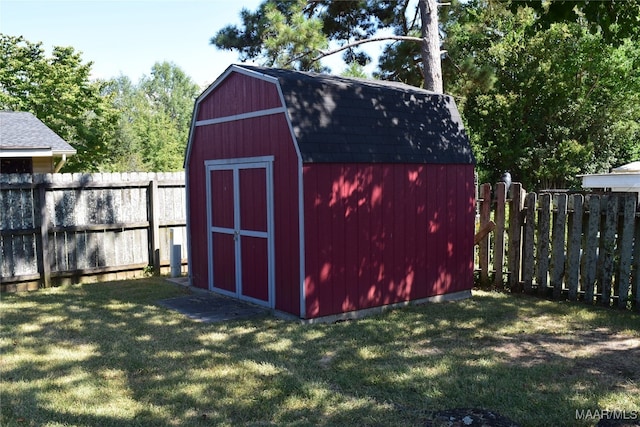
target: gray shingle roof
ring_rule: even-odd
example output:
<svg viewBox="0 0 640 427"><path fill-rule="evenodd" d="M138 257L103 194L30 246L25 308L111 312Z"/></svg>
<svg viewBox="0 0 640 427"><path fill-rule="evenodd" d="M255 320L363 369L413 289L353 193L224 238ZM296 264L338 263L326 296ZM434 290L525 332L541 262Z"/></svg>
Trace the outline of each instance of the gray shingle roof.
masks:
<svg viewBox="0 0 640 427"><path fill-rule="evenodd" d="M452 97L431 92L401 83L359 79L305 72L240 65L238 67L278 79L304 162L373 162L440 163L473 164L475 160L457 108Z"/></svg>
<svg viewBox="0 0 640 427"><path fill-rule="evenodd" d="M51 149L54 155L63 154L75 154L76 150L31 113L27 112L0 111L0 149L8 150L13 149L31 149L35 150L40 149Z"/></svg>

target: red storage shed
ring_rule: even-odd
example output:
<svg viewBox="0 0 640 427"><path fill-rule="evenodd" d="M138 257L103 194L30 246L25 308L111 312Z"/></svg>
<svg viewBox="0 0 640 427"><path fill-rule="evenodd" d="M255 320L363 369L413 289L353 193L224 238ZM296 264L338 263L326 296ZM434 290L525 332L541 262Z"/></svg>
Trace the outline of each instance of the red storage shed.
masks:
<svg viewBox="0 0 640 427"><path fill-rule="evenodd" d="M190 284L249 301L306 319L351 317L365 310L446 296L451 299L468 297L473 283L474 193L474 158L453 98L403 84L233 64L196 101L185 164L187 181Z"/></svg>

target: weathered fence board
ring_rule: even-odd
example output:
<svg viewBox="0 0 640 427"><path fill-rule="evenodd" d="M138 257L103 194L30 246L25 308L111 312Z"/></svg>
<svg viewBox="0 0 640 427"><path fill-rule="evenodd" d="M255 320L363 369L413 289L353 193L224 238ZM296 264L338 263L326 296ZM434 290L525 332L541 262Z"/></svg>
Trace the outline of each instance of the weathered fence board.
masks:
<svg viewBox="0 0 640 427"><path fill-rule="evenodd" d="M186 243L184 173L118 173L103 174L0 175L0 282L3 290L25 288L20 285L30 281L27 288L33 288L33 282L40 286L48 286L59 278L123 272L139 273L149 265L157 272L169 265L169 229L175 227ZM182 259L186 259L186 245L182 244Z"/></svg>
<svg viewBox="0 0 640 427"><path fill-rule="evenodd" d="M599 257L601 264L599 269L600 273L598 284L598 291L601 295L600 301L602 305L609 306L610 304L614 263L614 253L616 242L616 237L618 214L619 198L610 196L604 196L606 212L601 230L601 236Z"/></svg>
<svg viewBox="0 0 640 427"><path fill-rule="evenodd" d="M521 269L523 246L523 229L524 220L523 211L525 202L526 192L522 188L521 183L513 183L510 191L513 195L511 206L509 213L509 227L508 231L509 247L514 249L507 252L508 259L509 279L509 287L515 290L520 289Z"/></svg>
<svg viewBox="0 0 640 427"><path fill-rule="evenodd" d="M523 273L524 288L526 292L531 292L533 288L533 279L535 268L534 250L535 242L535 225L537 198L537 193L531 193L526 195L525 207L526 211L525 220L525 227L523 247L523 255L522 257L524 266Z"/></svg>
<svg viewBox="0 0 640 427"><path fill-rule="evenodd" d="M481 279L486 279L491 271L496 278L492 285L499 288L507 286L514 292L523 291L557 299L582 300L587 303L640 310L640 210L634 193L572 194L561 192L526 193L516 182L512 188L513 197L507 200L498 189L504 184L498 184L493 200L488 183L480 186L478 209L481 225L493 218L499 223L508 204L509 214L504 223L501 237L498 223L494 232L478 238L479 250L478 267ZM505 273L509 279L505 285L500 281ZM508 239L503 240L505 225L508 232ZM489 282L481 280L481 285L486 286Z"/></svg>
<svg viewBox="0 0 640 427"><path fill-rule="evenodd" d="M559 298L562 292L563 278L565 271L565 237L567 218L567 194L556 194L553 199L553 203L555 211L553 218L552 238L551 261L550 283L553 290L553 294L554 298Z"/></svg>
<svg viewBox="0 0 640 427"><path fill-rule="evenodd" d="M577 300L578 296L580 269L580 262L583 224L583 211L584 197L580 194L575 194L571 196L569 204L568 229L566 272L566 279L568 290L568 298L571 300Z"/></svg>
<svg viewBox="0 0 640 427"><path fill-rule="evenodd" d="M479 215L479 223L480 229L484 229L490 220L491 208L491 184L481 184L479 193L481 201L485 202L480 204ZM479 258L478 262L480 266L480 282L484 284L488 283L489 279L489 267L490 245L490 240L488 237L480 242L478 250L478 254Z"/></svg>
<svg viewBox="0 0 640 427"><path fill-rule="evenodd" d="M625 308L629 300L629 294L631 278L631 267L633 251L634 223L636 207L636 202L634 197L625 197L623 203L623 213L622 224L620 234L620 260L617 278L619 282L618 308ZM640 241L637 241L636 245L640 245Z"/></svg>
<svg viewBox="0 0 640 427"><path fill-rule="evenodd" d="M592 303L594 299L594 294L597 266L597 256L599 236L601 199L598 195L592 195L588 200L589 215L586 235L584 240L585 242L585 255L583 260L581 276L583 279L582 285L585 293L584 300L588 303Z"/></svg>
<svg viewBox="0 0 640 427"><path fill-rule="evenodd" d="M536 281L538 288L538 294L545 296L548 283L549 259L549 248L550 240L549 236L550 228L550 218L551 194L541 194L538 199L538 226L536 255Z"/></svg>
<svg viewBox="0 0 640 427"><path fill-rule="evenodd" d="M631 277L631 285L634 303L636 308L640 311L640 221L637 220L637 214L634 229L634 246Z"/></svg>
<svg viewBox="0 0 640 427"><path fill-rule="evenodd" d="M496 200L495 217L494 221L496 225L495 231L494 256L495 265L500 265L501 267L504 263L505 229L505 210L506 190L505 183L501 182L496 185ZM494 283L495 287L503 287L503 269L497 269L495 274Z"/></svg>

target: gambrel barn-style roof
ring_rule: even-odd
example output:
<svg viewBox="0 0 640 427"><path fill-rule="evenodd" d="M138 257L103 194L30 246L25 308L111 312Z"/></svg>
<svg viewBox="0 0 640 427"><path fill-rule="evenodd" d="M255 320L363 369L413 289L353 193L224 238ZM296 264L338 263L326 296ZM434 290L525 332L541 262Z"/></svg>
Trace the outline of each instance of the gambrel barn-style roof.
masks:
<svg viewBox="0 0 640 427"><path fill-rule="evenodd" d="M369 80L314 73L242 65L241 67L278 79L304 162L359 162L438 163L473 163L474 159L463 127L461 118L451 97L400 83L378 80Z"/></svg>
<svg viewBox="0 0 640 427"><path fill-rule="evenodd" d="M278 80L302 158L303 162L344 162L451 163L470 164L475 162L462 121L452 97L401 83L378 80L370 80L298 71L243 65L233 67L249 70Z"/></svg>

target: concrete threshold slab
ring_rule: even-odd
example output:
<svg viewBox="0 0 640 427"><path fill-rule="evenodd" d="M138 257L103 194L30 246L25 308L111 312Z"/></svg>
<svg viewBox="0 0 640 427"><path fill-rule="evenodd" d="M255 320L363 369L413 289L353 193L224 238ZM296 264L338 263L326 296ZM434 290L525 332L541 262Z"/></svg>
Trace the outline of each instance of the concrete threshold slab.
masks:
<svg viewBox="0 0 640 427"><path fill-rule="evenodd" d="M269 310L256 305L206 291L202 291L183 296L171 298L159 301L158 304L165 307L179 312L194 320L209 323L263 316L269 314ZM172 278L170 281L183 285Z"/></svg>

